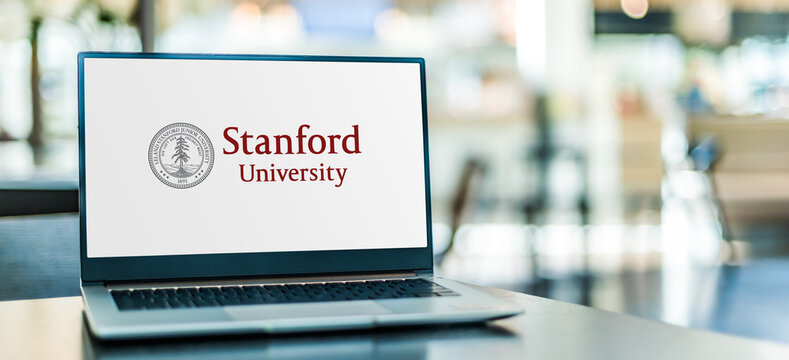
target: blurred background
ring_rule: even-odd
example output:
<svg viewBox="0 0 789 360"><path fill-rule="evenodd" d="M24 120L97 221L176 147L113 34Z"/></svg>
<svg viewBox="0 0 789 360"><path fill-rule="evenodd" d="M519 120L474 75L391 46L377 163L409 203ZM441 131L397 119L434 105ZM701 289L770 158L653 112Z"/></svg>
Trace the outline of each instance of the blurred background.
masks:
<svg viewBox="0 0 789 360"><path fill-rule="evenodd" d="M419 56L426 58L436 263L439 274L479 284L494 286L685 326L789 343L789 315L784 308L789 295L789 94L789 0L294 0L220 1L198 0L0 0L0 300L78 295L77 192L77 52L89 50L234 53ZM61 235L22 220L33 214L60 225Z"/></svg>

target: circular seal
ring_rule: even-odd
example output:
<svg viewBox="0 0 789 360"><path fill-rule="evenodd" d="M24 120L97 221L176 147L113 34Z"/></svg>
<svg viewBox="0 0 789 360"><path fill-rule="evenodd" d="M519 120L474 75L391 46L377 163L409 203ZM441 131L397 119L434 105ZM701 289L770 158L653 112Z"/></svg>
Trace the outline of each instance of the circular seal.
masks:
<svg viewBox="0 0 789 360"><path fill-rule="evenodd" d="M149 147L148 156L150 167L157 178L165 184L173 188L182 189L193 187L202 182L208 175L212 168L214 160L214 151L213 146L209 138L200 128L188 123L173 123L162 128L153 138Z"/></svg>

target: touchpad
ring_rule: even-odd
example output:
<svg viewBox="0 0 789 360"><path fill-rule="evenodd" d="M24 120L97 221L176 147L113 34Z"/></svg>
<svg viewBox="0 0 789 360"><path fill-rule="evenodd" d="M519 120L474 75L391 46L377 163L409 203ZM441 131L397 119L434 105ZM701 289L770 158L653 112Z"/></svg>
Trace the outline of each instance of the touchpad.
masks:
<svg viewBox="0 0 789 360"><path fill-rule="evenodd" d="M250 306L233 306L223 308L232 319L239 320L289 319L298 318L332 317L341 316L353 316L376 315L391 314L392 312L384 307L372 301L346 301L342 302L320 303L279 304Z"/></svg>

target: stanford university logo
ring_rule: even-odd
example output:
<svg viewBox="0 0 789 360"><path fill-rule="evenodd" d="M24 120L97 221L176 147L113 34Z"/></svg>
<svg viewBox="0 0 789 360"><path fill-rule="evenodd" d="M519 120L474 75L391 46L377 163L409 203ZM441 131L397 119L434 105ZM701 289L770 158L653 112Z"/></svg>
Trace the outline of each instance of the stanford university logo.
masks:
<svg viewBox="0 0 789 360"><path fill-rule="evenodd" d="M189 188L197 185L203 181L211 171L214 160L214 150L211 141L203 131L194 125L186 123L173 123L162 128L152 139L148 153L149 164L153 172L160 181L171 187L179 189Z"/></svg>

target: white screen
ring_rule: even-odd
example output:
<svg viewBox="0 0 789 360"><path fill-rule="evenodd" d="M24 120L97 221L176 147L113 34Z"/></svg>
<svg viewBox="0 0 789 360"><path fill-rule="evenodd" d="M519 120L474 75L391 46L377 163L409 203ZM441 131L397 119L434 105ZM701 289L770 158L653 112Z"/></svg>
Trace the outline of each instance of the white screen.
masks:
<svg viewBox="0 0 789 360"><path fill-rule="evenodd" d="M87 256L105 257L427 247L425 188L420 71L416 63L274 61L86 58L84 65L84 105ZM178 126L160 136L154 150L149 152L158 132L173 123L188 123L202 130L213 145L213 164L206 176L211 156L199 145L201 137ZM241 147L243 134L268 136L269 155L265 146L256 147L264 138L250 138L246 155ZM169 185L182 177L196 185L182 189ZM227 127L230 138L240 145L237 153L225 135ZM326 145L322 153L318 136L308 143L313 135L321 135ZM287 154L287 138L273 135L289 136L293 154ZM309 125L301 138L297 138L300 125ZM300 139L303 154L297 153ZM179 140L186 144L178 151ZM329 153L333 141L335 154ZM275 154L279 142L281 154Z"/></svg>

